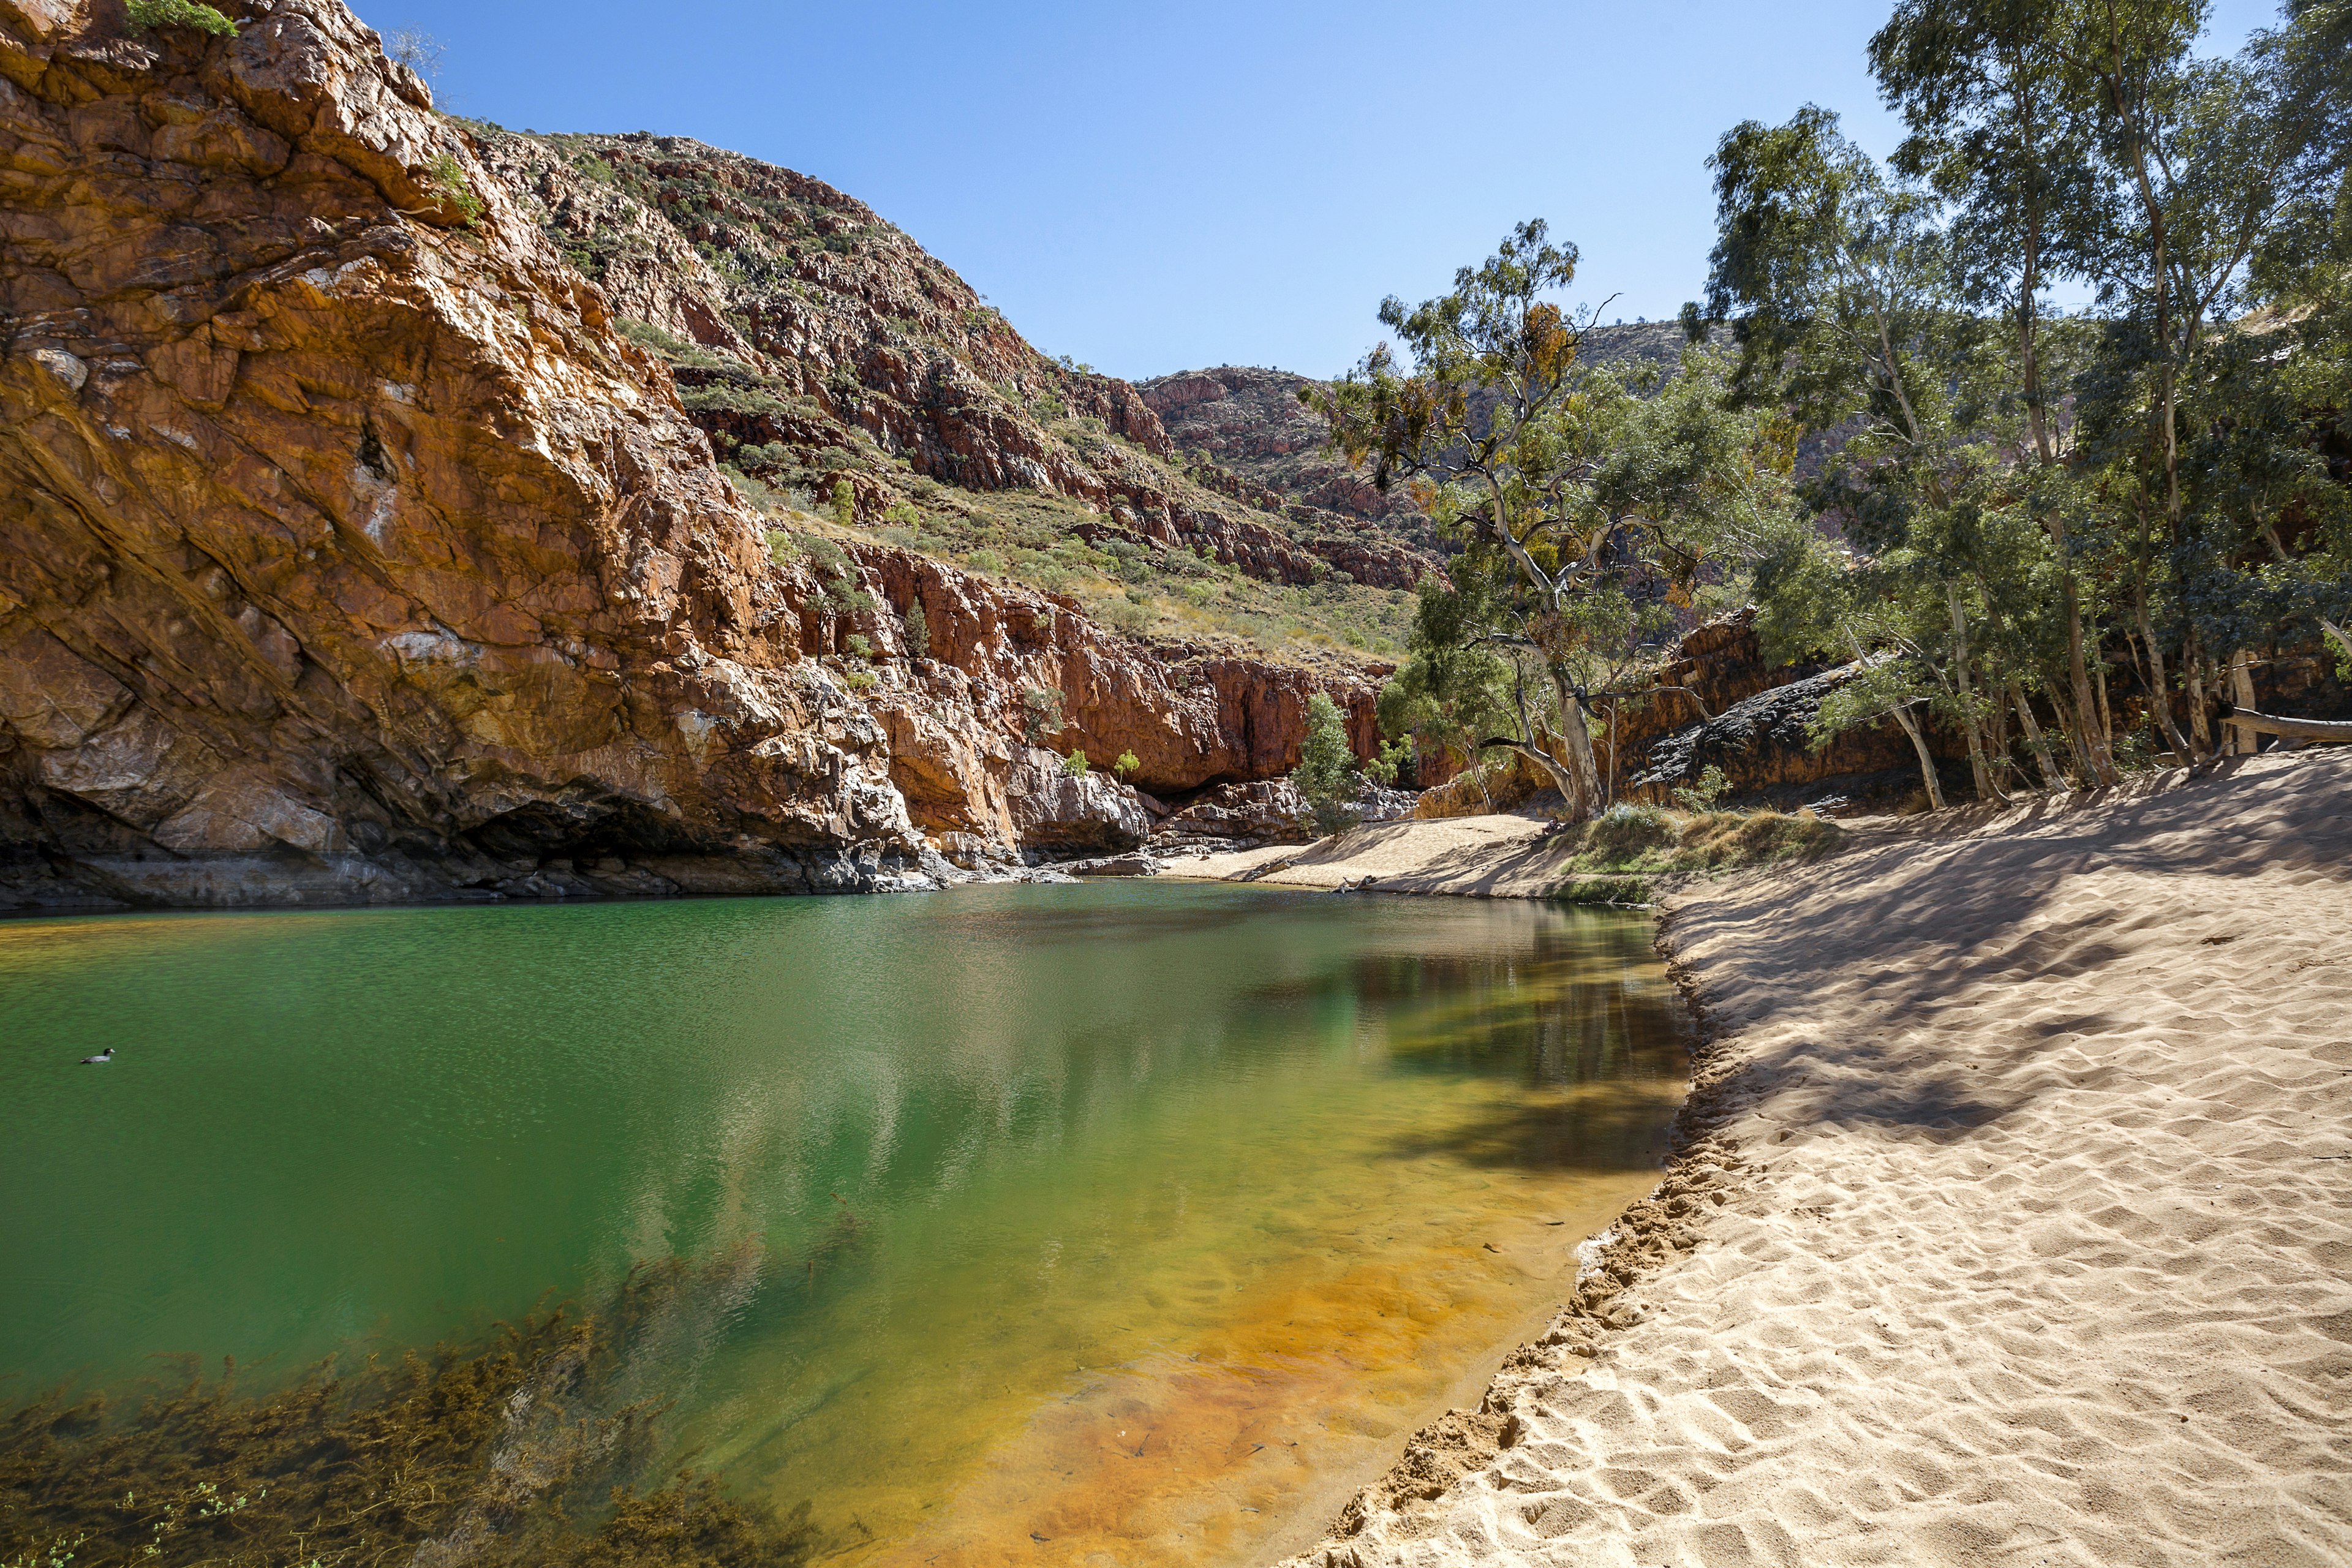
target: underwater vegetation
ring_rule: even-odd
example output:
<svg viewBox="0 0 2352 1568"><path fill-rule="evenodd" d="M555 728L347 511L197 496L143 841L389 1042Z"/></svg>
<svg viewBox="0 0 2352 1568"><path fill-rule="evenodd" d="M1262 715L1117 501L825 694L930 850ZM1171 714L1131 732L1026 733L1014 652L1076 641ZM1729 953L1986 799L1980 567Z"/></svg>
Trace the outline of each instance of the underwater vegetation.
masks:
<svg viewBox="0 0 2352 1568"><path fill-rule="evenodd" d="M232 1363L210 1379L192 1363L132 1399L50 1392L0 1415L0 1568L100 1568L111 1564L316 1568L413 1563L436 1568L797 1568L819 1547L806 1503L781 1516L730 1498L713 1478L685 1469L646 1486L666 1398L643 1393L642 1354L672 1334L680 1311L707 1310L759 1266L740 1251L706 1265L673 1258L635 1268L601 1313L583 1317L563 1307L532 1313L470 1345L320 1365L282 1388L247 1394Z"/></svg>

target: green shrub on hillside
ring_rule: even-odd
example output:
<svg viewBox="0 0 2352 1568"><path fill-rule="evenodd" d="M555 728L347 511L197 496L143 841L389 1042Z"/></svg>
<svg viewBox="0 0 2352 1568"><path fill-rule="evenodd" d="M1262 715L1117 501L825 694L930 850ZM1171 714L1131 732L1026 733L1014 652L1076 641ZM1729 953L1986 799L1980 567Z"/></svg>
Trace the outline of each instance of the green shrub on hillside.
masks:
<svg viewBox="0 0 2352 1568"><path fill-rule="evenodd" d="M1694 786L1676 787L1672 793L1675 803L1685 810L1696 814L1712 812L1720 799L1730 791L1728 782L1719 766L1709 763L1703 770Z"/></svg>
<svg viewBox="0 0 2352 1568"><path fill-rule="evenodd" d="M183 26L215 37L231 37L237 36L236 26L215 7L189 0L129 0L124 11L130 32L136 37L157 26Z"/></svg>
<svg viewBox="0 0 2352 1568"><path fill-rule="evenodd" d="M460 215L460 224L470 226L488 210L485 203L471 188L463 165L453 153L443 152L436 156L425 167L427 190ZM209 7L195 6L192 9L205 10Z"/></svg>
<svg viewBox="0 0 2352 1568"><path fill-rule="evenodd" d="M1048 737L1059 732L1065 726L1062 692L1057 689L1032 686L1025 690L1023 697L1024 734L1029 744L1042 747Z"/></svg>

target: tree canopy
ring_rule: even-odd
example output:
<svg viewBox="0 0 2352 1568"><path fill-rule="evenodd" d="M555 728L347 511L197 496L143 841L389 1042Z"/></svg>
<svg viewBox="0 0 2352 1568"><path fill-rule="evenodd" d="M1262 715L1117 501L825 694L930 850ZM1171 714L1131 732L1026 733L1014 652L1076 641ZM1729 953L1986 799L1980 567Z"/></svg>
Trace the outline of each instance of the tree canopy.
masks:
<svg viewBox="0 0 2352 1568"><path fill-rule="evenodd" d="M1753 601L1771 653L1850 666L1817 731L1888 718L1912 735L1930 797L1943 800L1930 731L1958 736L1979 798L2061 783L2110 784L2125 767L2252 743L2221 727L2266 648L2324 638L2352 675L2352 0L2298 0L2233 59L2199 57L2204 0L1900 0L1868 47L1869 66L1907 134L1891 160L1871 158L1819 107L1729 129L1712 156L1719 219L1706 297L1684 310L1692 345L1668 373L1591 364L1583 353L1597 310L1569 305L1578 251L1529 221L1437 299L1380 307L1391 338L1313 401L1376 485L1408 485L1458 553L1423 590L1408 661L1381 701L1383 728L1462 759L1507 746L1542 764L1579 814L1601 803L1592 744L1600 707L1663 642L1717 605ZM2049 302L2062 284L2096 301L2069 311Z"/></svg>

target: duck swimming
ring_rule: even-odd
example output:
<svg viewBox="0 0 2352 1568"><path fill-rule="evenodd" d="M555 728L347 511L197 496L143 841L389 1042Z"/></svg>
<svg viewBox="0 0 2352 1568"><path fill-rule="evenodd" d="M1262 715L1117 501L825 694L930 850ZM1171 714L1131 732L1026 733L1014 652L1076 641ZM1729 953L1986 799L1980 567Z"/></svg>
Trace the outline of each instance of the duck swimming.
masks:
<svg viewBox="0 0 2352 1568"><path fill-rule="evenodd" d="M81 1058L82 1065L103 1065L110 1062L116 1047L109 1047L101 1053Z"/></svg>

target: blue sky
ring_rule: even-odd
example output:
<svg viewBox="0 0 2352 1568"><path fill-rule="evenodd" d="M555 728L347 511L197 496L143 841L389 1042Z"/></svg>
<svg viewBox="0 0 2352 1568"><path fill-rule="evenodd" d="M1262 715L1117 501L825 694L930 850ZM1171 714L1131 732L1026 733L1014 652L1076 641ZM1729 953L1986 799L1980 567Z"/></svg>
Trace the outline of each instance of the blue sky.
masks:
<svg viewBox="0 0 2352 1568"><path fill-rule="evenodd" d="M1888 0L1818 0L1810 4L1528 4L1509 0L1198 0L1183 6L1055 3L992 6L894 0L355 0L372 26L422 27L447 46L439 84L444 107L519 129L660 132L691 136L816 175L865 201L964 276L1039 347L1132 378L1229 362L1332 374L1377 341L1379 299L1435 293L1522 217L1543 216L1582 251L1577 296L1625 319L1671 317L1702 285L1714 212L1703 160L1721 132L1746 117L1778 121L1809 100L1841 111L1856 140L1882 154L1898 139L1868 79L1862 52ZM2225 52L2276 14L2265 0L2221 0L2210 45Z"/></svg>

